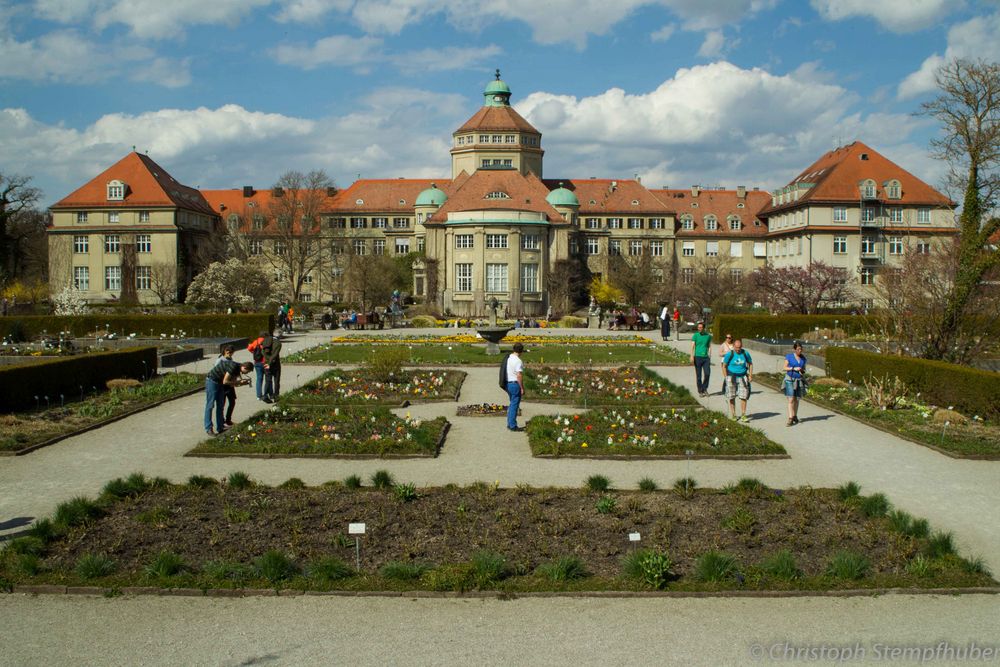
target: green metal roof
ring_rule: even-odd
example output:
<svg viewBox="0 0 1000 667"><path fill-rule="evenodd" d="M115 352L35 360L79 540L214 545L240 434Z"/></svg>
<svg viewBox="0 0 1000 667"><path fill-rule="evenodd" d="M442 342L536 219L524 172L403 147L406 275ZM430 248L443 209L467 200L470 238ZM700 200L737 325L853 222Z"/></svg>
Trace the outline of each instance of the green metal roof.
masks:
<svg viewBox="0 0 1000 667"><path fill-rule="evenodd" d="M578 207L580 204L578 197L571 191L563 187L560 182L560 187L553 190L546 196L546 201L551 205L555 207L562 206L573 206Z"/></svg>
<svg viewBox="0 0 1000 667"><path fill-rule="evenodd" d="M549 220L532 220L516 219L494 218L489 219L453 220L448 220L443 224L452 226L463 225L488 225L492 224L515 225L526 225L530 226L549 225Z"/></svg>
<svg viewBox="0 0 1000 667"><path fill-rule="evenodd" d="M416 197L415 206L429 206L431 205L439 207L447 201L447 196L443 191L432 185L432 187L424 190Z"/></svg>

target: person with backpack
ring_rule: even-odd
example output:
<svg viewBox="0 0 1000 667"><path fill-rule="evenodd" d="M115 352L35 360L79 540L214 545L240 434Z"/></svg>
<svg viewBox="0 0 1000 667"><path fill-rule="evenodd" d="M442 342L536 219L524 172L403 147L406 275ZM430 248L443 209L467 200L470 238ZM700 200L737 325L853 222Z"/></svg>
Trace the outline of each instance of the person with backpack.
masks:
<svg viewBox="0 0 1000 667"><path fill-rule="evenodd" d="M753 364L751 356L742 346L742 338L736 338L733 342L733 349L724 356L721 364L726 383L726 395L728 399L730 408L730 417L736 420L735 407L735 401L738 397L741 402L741 415L738 420L743 423L750 422L747 413L747 402L750 396L753 371Z"/></svg>
<svg viewBox="0 0 1000 667"><path fill-rule="evenodd" d="M523 379L524 364L520 357L523 352L523 344L515 343L512 348L512 352L503 358L500 366L499 379L500 388L508 392L509 402L507 417L507 428L511 431L523 431L524 429L517 426L517 417L521 400L524 394Z"/></svg>
<svg viewBox="0 0 1000 667"><path fill-rule="evenodd" d="M263 393L262 401L269 403L274 403L280 392L280 381L281 369L280 354L282 345L280 339L276 338L267 332L262 343L262 347L265 376L265 387Z"/></svg>
<svg viewBox="0 0 1000 667"><path fill-rule="evenodd" d="M256 388L255 386L257 400L262 400L263 396L264 361L263 346L263 341L268 332L261 332L258 338L251 342L247 348L252 356L254 366L256 381Z"/></svg>
<svg viewBox="0 0 1000 667"><path fill-rule="evenodd" d="M803 353L803 348L801 343L797 341L793 345L793 352L785 356L784 363L784 370L786 374L784 381L784 392L788 400L788 420L785 426L792 426L799 423L797 415L800 399L804 396L806 389L806 381L805 376L807 360Z"/></svg>

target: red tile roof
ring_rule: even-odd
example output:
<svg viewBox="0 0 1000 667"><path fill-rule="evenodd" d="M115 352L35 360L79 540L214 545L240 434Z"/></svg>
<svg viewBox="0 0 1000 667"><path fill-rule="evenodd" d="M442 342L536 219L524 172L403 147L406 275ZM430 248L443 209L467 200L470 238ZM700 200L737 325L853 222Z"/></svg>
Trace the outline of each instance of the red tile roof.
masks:
<svg viewBox="0 0 1000 667"><path fill-rule="evenodd" d="M94 208L176 207L211 215L215 212L199 191L180 183L148 156L135 152L131 152L106 170L55 204L52 209L81 208ZM127 186L123 201L107 201L107 183L113 180L123 181Z"/></svg>
<svg viewBox="0 0 1000 667"><path fill-rule="evenodd" d="M921 204L941 206L955 206L950 199L923 181L860 141L856 141L848 145L829 151L798 175L789 185L797 183L815 184L797 200L765 209L764 214L801 205L807 202L844 203L858 203L860 199L859 183L869 179L875 181L879 199L886 201L884 183L897 179L901 185L901 198L889 201L901 204Z"/></svg>
<svg viewBox="0 0 1000 667"><path fill-rule="evenodd" d="M633 214L658 214L666 216L673 211L672 207L636 180L630 179L619 180L615 179L589 179L567 180L546 179L546 184L553 190L561 185L575 193L580 203L579 216L619 214L623 217Z"/></svg>
<svg viewBox="0 0 1000 667"><path fill-rule="evenodd" d="M517 170L478 170L463 181L460 186L454 186L447 192L449 199L427 221L432 224L446 222L448 212L491 210L506 210L539 212L545 214L549 221L555 223L566 223L565 219L545 200L550 191L541 180L531 172L524 176ZM502 192L511 198L487 199L487 195L493 192Z"/></svg>
<svg viewBox="0 0 1000 667"><path fill-rule="evenodd" d="M454 133L455 134L471 131L516 131L540 134L538 130L534 127L515 110L508 106L485 106L481 108Z"/></svg>
<svg viewBox="0 0 1000 667"><path fill-rule="evenodd" d="M385 212L412 213L417 196L424 190L435 184L447 194L451 182L446 176L439 179L370 179L358 180L345 190L341 191L331 204L331 211L339 212L347 215L351 212ZM358 204L358 199L364 203Z"/></svg>
<svg viewBox="0 0 1000 667"><path fill-rule="evenodd" d="M757 214L771 203L771 194L765 191L748 190L741 199L736 190L699 190L698 197L693 197L691 189L681 190L650 190L664 201L670 203L677 217L677 236L700 236L709 235L730 236L735 233L728 227L728 219L730 215L740 216L742 225L739 236L765 236L768 230L767 225L759 219ZM715 216L717 223L717 229L713 231L705 229L704 218L710 214ZM681 218L686 215L691 215L694 226L692 230L681 229ZM740 203L744 204L743 208L738 207ZM697 208L691 205L697 202Z"/></svg>

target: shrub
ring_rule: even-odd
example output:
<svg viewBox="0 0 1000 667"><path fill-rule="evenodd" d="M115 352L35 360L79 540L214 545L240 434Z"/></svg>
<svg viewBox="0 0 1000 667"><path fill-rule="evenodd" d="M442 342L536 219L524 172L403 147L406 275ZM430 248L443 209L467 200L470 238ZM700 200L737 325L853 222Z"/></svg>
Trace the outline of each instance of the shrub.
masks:
<svg viewBox="0 0 1000 667"><path fill-rule="evenodd" d="M413 328L434 328L437 326L437 322L434 317L426 315L419 315L411 318L410 323Z"/></svg>
<svg viewBox="0 0 1000 667"><path fill-rule="evenodd" d="M201 475L191 475L187 481L187 485L196 488L205 488L218 485L220 483L214 478Z"/></svg>
<svg viewBox="0 0 1000 667"><path fill-rule="evenodd" d="M794 580L800 577L802 573L797 566L794 555L789 550L785 549L780 551L765 559L761 564L761 570L767 574L777 579L788 581Z"/></svg>
<svg viewBox="0 0 1000 667"><path fill-rule="evenodd" d="M712 330L714 340L721 340L724 333L731 333L738 337L749 338L801 338L805 332L814 331L818 327L822 329L840 328L846 331L849 336L867 330L866 319L861 316L839 315L812 315L786 314L776 315L720 314L713 319Z"/></svg>
<svg viewBox="0 0 1000 667"><path fill-rule="evenodd" d="M106 555L87 553L80 557L76 566L76 571L79 576L84 579L92 579L108 575L115 571L116 567L116 563Z"/></svg>
<svg viewBox="0 0 1000 667"><path fill-rule="evenodd" d="M562 582L585 578L589 575L582 560L575 556L565 556L555 561L543 564L536 568L536 572L542 576L554 582Z"/></svg>
<svg viewBox="0 0 1000 667"><path fill-rule="evenodd" d="M639 490L647 493L656 491L658 487L657 483L653 479L649 477L644 477L639 481L638 486Z"/></svg>
<svg viewBox="0 0 1000 667"><path fill-rule="evenodd" d="M302 479L296 477L292 477L287 480L279 485L278 488L285 489L303 489L307 486Z"/></svg>
<svg viewBox="0 0 1000 667"><path fill-rule="evenodd" d="M611 488L611 483L608 477L599 474L597 475L593 475L587 478L585 483L587 488L591 491L596 492L605 492Z"/></svg>
<svg viewBox="0 0 1000 667"><path fill-rule="evenodd" d="M655 589L663 589L673 577L672 568L672 560L666 552L659 552L649 549L639 549L627 555L623 561L623 572L626 577L642 582Z"/></svg>
<svg viewBox="0 0 1000 667"><path fill-rule="evenodd" d="M367 372L375 381L384 382L398 382L403 376L403 366L410 361L409 351L404 348L384 348L372 352L364 365Z"/></svg>
<svg viewBox="0 0 1000 667"><path fill-rule="evenodd" d="M384 489L390 489L396 484L391 473L385 470L379 470L372 474L371 479L372 484L375 488Z"/></svg>
<svg viewBox="0 0 1000 667"><path fill-rule="evenodd" d="M932 572L934 568L933 562L930 559L918 554L906 565L906 572L914 576L923 578L929 576Z"/></svg>
<svg viewBox="0 0 1000 667"><path fill-rule="evenodd" d="M54 539L57 535L57 531L55 525L51 519L47 518L43 518L35 522L28 530L28 535L37 538L46 544Z"/></svg>
<svg viewBox="0 0 1000 667"><path fill-rule="evenodd" d="M101 510L96 503L84 497L76 497L57 506L54 516L55 523L59 526L66 528L82 524L101 515Z"/></svg>
<svg viewBox="0 0 1000 667"><path fill-rule="evenodd" d="M904 511L900 510L893 510L886 515L891 529L897 532L905 535L909 535L913 520L911 515Z"/></svg>
<svg viewBox="0 0 1000 667"><path fill-rule="evenodd" d="M141 382L137 380L128 378L117 378L106 381L105 385L108 390L112 391L116 390L131 389L137 388L141 386Z"/></svg>
<svg viewBox="0 0 1000 667"><path fill-rule="evenodd" d="M244 564L225 561L208 561L203 567L204 574L214 581L223 582L232 582L240 586L250 580L253 573L253 568Z"/></svg>
<svg viewBox="0 0 1000 667"><path fill-rule="evenodd" d="M429 570L422 575L421 582L433 591L464 591L474 585L473 567L471 563L461 563L459 564L446 565Z"/></svg>
<svg viewBox="0 0 1000 667"><path fill-rule="evenodd" d="M735 556L726 553L710 550L699 557L695 564L695 576L699 581L708 582L721 582L731 578L737 573L737 562Z"/></svg>
<svg viewBox="0 0 1000 667"><path fill-rule="evenodd" d="M954 541L952 533L948 532L936 532L929 537L924 551L929 558L941 558L955 553Z"/></svg>
<svg viewBox="0 0 1000 667"><path fill-rule="evenodd" d="M861 488L856 482L851 481L841 485L838 489L838 496L841 501L847 501L859 497Z"/></svg>
<svg viewBox="0 0 1000 667"><path fill-rule="evenodd" d="M41 539L31 536L26 536L13 539L8 543L7 550L14 554L31 555L37 556L43 553L45 545Z"/></svg>
<svg viewBox="0 0 1000 667"><path fill-rule="evenodd" d="M344 479L344 486L349 489L357 489L362 487L362 481L359 475L353 474Z"/></svg>
<svg viewBox="0 0 1000 667"><path fill-rule="evenodd" d="M352 568L339 558L332 556L327 556L314 561L309 568L309 576L312 578L322 582L330 582L346 578L353 576L354 572Z"/></svg>
<svg viewBox="0 0 1000 667"><path fill-rule="evenodd" d="M881 493L875 493L862 499L859 504L860 511L867 517L872 518L885 516L890 508L890 504L885 495Z"/></svg>
<svg viewBox="0 0 1000 667"><path fill-rule="evenodd" d="M586 318L569 315L565 315L558 320L551 323L551 325L560 328L582 328L587 326L588 322Z"/></svg>
<svg viewBox="0 0 1000 667"><path fill-rule="evenodd" d="M240 471L235 471L230 473L227 479L227 486L230 488L240 490L247 489L253 486L254 483L247 473Z"/></svg>
<svg viewBox="0 0 1000 667"><path fill-rule="evenodd" d="M276 550L269 550L255 560L254 563L255 574L261 578L265 579L274 584L293 576L297 572L297 568L294 563L287 555L280 551Z"/></svg>
<svg viewBox="0 0 1000 667"><path fill-rule="evenodd" d="M613 512L617 506L617 501L614 497L608 496L603 496L596 502L596 509L598 513L605 514Z"/></svg>
<svg viewBox="0 0 1000 667"><path fill-rule="evenodd" d="M416 499L418 496L415 485L412 483L396 484L393 489L396 498L402 502L409 502Z"/></svg>
<svg viewBox="0 0 1000 667"><path fill-rule="evenodd" d="M911 523L909 527L908 535L915 538L920 539L926 538L930 532L928 520L920 518L921 519L914 519Z"/></svg>
<svg viewBox="0 0 1000 667"><path fill-rule="evenodd" d="M909 388L898 376L888 377L871 376L862 378L864 388L868 403L873 407L885 410L895 410L909 393Z"/></svg>
<svg viewBox="0 0 1000 667"><path fill-rule="evenodd" d="M759 480L755 478L748 478L746 477L739 480L736 485L736 491L752 495L761 493L767 490L767 486Z"/></svg>
<svg viewBox="0 0 1000 667"><path fill-rule="evenodd" d="M849 580L858 580L863 578L867 573L870 567L868 559L856 552L846 550L835 553L828 563L826 573L835 578Z"/></svg>
<svg viewBox="0 0 1000 667"><path fill-rule="evenodd" d="M16 566L22 573L28 576L35 576L42 570L41 560L38 555L30 554L19 554L16 560Z"/></svg>
<svg viewBox="0 0 1000 667"><path fill-rule="evenodd" d="M382 566L378 572L381 576L386 578L407 581L411 581L419 579L431 568L428 564L416 562L410 562L390 561Z"/></svg>
<svg viewBox="0 0 1000 667"><path fill-rule="evenodd" d="M179 335L183 331L189 336L231 337L256 337L261 330L274 330L274 315L270 313L200 314L184 314L150 315L137 312L126 314L100 313L87 315L67 316L20 316L3 318L0 322L0 338L7 336L13 328L19 328L29 339L38 336L44 331L51 333L68 330L75 336L86 336L106 329L126 336L131 333L144 336Z"/></svg>
<svg viewBox="0 0 1000 667"><path fill-rule="evenodd" d="M673 485L674 492L682 498L687 499L694 497L697 487L697 481L690 477L684 477L676 480Z"/></svg>
<svg viewBox="0 0 1000 667"><path fill-rule="evenodd" d="M991 572L989 568L985 563L982 558L978 557L970 559L961 559L961 566L964 571L969 574L979 574L987 576L991 576Z"/></svg>
<svg viewBox="0 0 1000 667"><path fill-rule="evenodd" d="M756 522L754 515L744 507L739 507L729 516L722 521L722 526L741 534L748 534L752 532Z"/></svg>
<svg viewBox="0 0 1000 667"><path fill-rule="evenodd" d="M166 578L176 575L187 569L184 559L179 555L171 551L165 550L159 552L145 569L146 574L152 577Z"/></svg>
<svg viewBox="0 0 1000 667"><path fill-rule="evenodd" d="M488 550L480 550L473 554L471 561L471 571L474 582L478 588L484 588L496 584L507 575L506 558L498 553Z"/></svg>
<svg viewBox="0 0 1000 667"><path fill-rule="evenodd" d="M134 473L125 479L117 478L108 482L102 490L102 495L119 499L138 496L150 488L151 482L141 473Z"/></svg>

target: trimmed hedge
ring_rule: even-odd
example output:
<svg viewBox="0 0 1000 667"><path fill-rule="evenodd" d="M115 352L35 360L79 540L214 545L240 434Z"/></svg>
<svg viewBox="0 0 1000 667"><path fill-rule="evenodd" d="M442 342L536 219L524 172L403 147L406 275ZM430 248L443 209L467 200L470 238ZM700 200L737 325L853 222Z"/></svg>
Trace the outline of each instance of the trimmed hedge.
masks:
<svg viewBox="0 0 1000 667"><path fill-rule="evenodd" d="M735 337L746 338L796 338L817 328L832 328L836 326L844 330L850 335L865 331L868 318L858 315L804 315L794 314L770 315L720 314L715 317L712 324L712 332L714 340L721 340L724 333L732 333Z"/></svg>
<svg viewBox="0 0 1000 667"><path fill-rule="evenodd" d="M921 402L946 407L951 406L968 416L978 415L992 420L1000 417L1000 374L944 362L891 355L884 355L851 348L830 346L825 349L827 374L838 379L860 383L864 377L889 377L898 376L912 391L921 393Z"/></svg>
<svg viewBox="0 0 1000 667"><path fill-rule="evenodd" d="M56 336L60 331L69 331L75 336L85 336L108 325L111 331L123 336L133 333L142 336L166 334L170 335L182 330L192 337L197 337L200 331L201 337L247 337L254 338L263 330L275 330L275 318L273 314L261 313L219 314L187 315L100 314L73 316L20 316L0 318L0 338L7 336L18 326L29 339L38 336L44 331Z"/></svg>
<svg viewBox="0 0 1000 667"><path fill-rule="evenodd" d="M85 393L105 390L105 384L109 379L122 378L144 379L157 372L157 347L143 347L119 351L98 353L53 359L21 366L0 367L0 412L11 412L36 406L35 396L48 396L50 404L58 404L61 393L71 400L79 398L82 386Z"/></svg>

